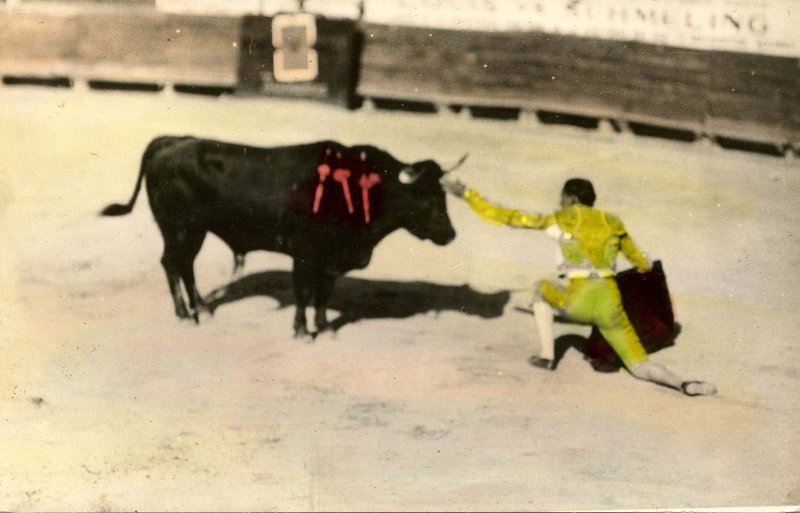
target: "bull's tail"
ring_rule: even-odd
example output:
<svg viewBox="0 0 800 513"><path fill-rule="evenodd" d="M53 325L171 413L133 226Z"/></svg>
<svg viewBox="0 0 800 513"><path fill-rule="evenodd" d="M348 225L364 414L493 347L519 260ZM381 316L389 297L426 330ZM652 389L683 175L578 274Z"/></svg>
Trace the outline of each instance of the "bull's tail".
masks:
<svg viewBox="0 0 800 513"><path fill-rule="evenodd" d="M127 204L111 204L105 207L101 212L101 216L118 216L125 215L131 212L133 207L133 202L135 202L135 197L138 192L139 188L137 183L136 191L134 194L134 198Z"/></svg>
<svg viewBox="0 0 800 513"><path fill-rule="evenodd" d="M148 168L151 159L156 152L175 142L186 138L182 137L163 136L155 139L148 145L141 159L140 170L132 196L127 204L114 203L107 206L101 211L101 216L119 216L129 214L133 208L141 188L142 183Z"/></svg>

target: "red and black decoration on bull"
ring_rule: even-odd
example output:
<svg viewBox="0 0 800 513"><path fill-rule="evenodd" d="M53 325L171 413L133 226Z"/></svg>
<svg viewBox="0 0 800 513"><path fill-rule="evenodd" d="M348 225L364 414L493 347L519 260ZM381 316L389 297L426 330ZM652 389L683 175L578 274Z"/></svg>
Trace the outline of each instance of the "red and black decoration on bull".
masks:
<svg viewBox="0 0 800 513"><path fill-rule="evenodd" d="M320 221L344 221L350 223L369 225L380 215L382 200L382 191L380 186L383 180L376 165L365 151L344 152L326 146L322 152L316 171L314 192L311 201L311 212L314 219Z"/></svg>

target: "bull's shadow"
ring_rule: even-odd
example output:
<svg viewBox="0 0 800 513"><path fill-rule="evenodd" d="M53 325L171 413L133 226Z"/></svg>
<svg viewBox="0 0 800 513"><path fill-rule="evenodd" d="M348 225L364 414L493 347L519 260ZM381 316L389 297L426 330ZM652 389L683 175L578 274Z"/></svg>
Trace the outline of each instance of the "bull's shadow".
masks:
<svg viewBox="0 0 800 513"><path fill-rule="evenodd" d="M366 319L391 318L405 318L428 312L459 311L467 315L475 315L484 318L495 318L501 316L510 297L510 292L480 293L466 285L458 286L443 285L421 281L405 282L344 277L337 280L328 308L342 313L339 317L330 322L332 329L337 330L347 324ZM209 294L206 301L211 313L224 304L255 296L268 296L278 301L280 308L295 305L291 271L266 271L246 276Z"/></svg>

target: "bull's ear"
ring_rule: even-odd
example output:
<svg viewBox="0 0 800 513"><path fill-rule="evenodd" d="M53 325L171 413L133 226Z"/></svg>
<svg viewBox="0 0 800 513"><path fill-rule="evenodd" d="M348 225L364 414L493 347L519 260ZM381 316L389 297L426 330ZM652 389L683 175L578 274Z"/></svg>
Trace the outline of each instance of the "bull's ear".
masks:
<svg viewBox="0 0 800 513"><path fill-rule="evenodd" d="M424 174L425 170L423 166L418 167L412 166L407 166L401 170L398 176L399 181L403 184L409 185L414 183Z"/></svg>
<svg viewBox="0 0 800 513"><path fill-rule="evenodd" d="M418 181L421 177L427 173L433 173L437 175L441 173L441 168L434 160L426 160L424 161L417 162L402 169L398 177L399 181L404 184L412 184Z"/></svg>

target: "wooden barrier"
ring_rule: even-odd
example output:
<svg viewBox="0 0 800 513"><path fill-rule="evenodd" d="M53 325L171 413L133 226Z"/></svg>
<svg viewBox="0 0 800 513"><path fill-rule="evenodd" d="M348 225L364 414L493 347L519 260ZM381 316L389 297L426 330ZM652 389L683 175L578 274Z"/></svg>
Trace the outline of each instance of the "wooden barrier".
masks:
<svg viewBox="0 0 800 513"><path fill-rule="evenodd" d="M643 45L629 44L539 33L481 33L380 26L372 25L364 28L367 34L359 90L364 95L429 99L436 102L551 110L604 117L623 117L628 113L640 113L642 118L655 119L669 113L671 121L700 125L703 119L703 106L696 87L705 80L704 65L691 62L694 68L683 74L682 82L666 82L663 77L674 76L681 55L665 55L649 60L643 54ZM678 88L682 94L660 94L659 89Z"/></svg>
<svg viewBox="0 0 800 513"><path fill-rule="evenodd" d="M546 116L552 114L615 120L619 126L656 126L679 131L786 146L800 147L800 59L739 53L696 50L532 32L476 32L363 24L348 20L317 19L319 76L312 82L289 84L272 80L271 18L180 15L139 8L110 11L79 11L56 14L45 11L0 11L0 70L4 83L24 83L29 78L61 84L80 78L96 83L177 84L176 89L234 91L293 97L317 98L338 102L350 108L356 105L358 96L490 109L531 110Z"/></svg>
<svg viewBox="0 0 800 513"><path fill-rule="evenodd" d="M784 144L800 140L799 60L790 58L695 50L531 32L475 32L376 25L364 25L365 43L358 92L366 96L429 101L446 105L457 104L543 110L618 120L723 136Z"/></svg>
<svg viewBox="0 0 800 513"><path fill-rule="evenodd" d="M165 83L176 84L175 90L226 90L279 96L317 98L340 103L349 108L354 106L361 38L357 23L352 20L317 19L317 50L319 58L319 76L311 82L287 83L276 82L273 78L272 18L256 16L234 17L166 14L147 9L118 9L113 11L80 10L70 14L49 14L44 11L11 11L0 14L0 75L11 77L6 83L44 83L55 80L87 80L90 86L144 90L160 90Z"/></svg>
<svg viewBox="0 0 800 513"><path fill-rule="evenodd" d="M185 83L205 85L232 86L236 84L236 63L238 52L239 19L234 17L188 16L160 13L148 10L119 10L111 14L103 12L81 12L77 14L50 14L40 11L24 11L0 13L0 75L56 76L125 82Z"/></svg>
<svg viewBox="0 0 800 513"><path fill-rule="evenodd" d="M731 53L715 52L710 55L710 86L707 92L709 132L747 139L770 140L783 137L789 140L800 141L800 60L796 59Z"/></svg>

